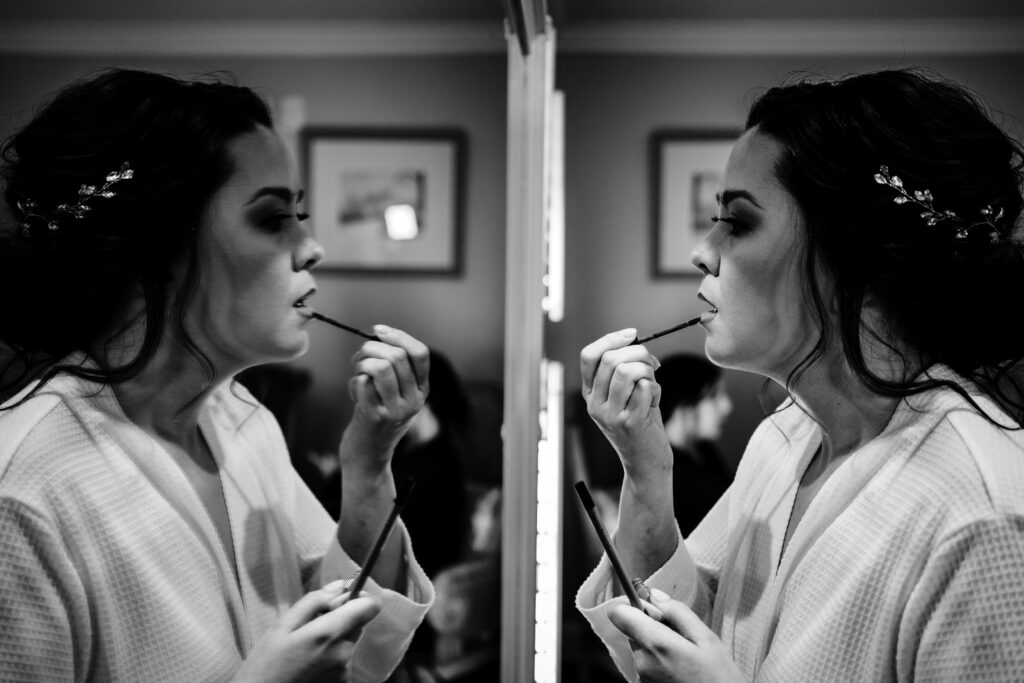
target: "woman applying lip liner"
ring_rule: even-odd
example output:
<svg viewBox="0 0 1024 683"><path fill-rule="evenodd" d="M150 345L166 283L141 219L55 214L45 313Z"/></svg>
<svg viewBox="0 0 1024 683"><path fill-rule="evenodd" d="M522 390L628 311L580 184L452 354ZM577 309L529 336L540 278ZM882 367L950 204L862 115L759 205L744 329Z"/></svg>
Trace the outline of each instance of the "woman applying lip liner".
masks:
<svg viewBox="0 0 1024 683"><path fill-rule="evenodd" d="M433 600L433 588L417 564L402 524L384 547L362 595L349 600L343 589L359 568L396 499L390 456L427 397L429 358L426 346L400 330L380 326L355 356L355 375L349 385L356 409L338 448L343 475L340 523L336 525L293 470L277 422L232 376L249 366L292 359L308 350L314 270L324 253L303 222L296 170L262 100L249 89L216 81L186 81L142 71L112 70L62 89L3 149L4 204L0 220L0 287L23 295L0 300L0 396L28 383L0 408L0 681L382 681L392 672Z"/></svg>
<svg viewBox="0 0 1024 683"><path fill-rule="evenodd" d="M1024 259L1020 238L1022 151L961 87L911 70L898 70L772 88L755 102L726 166L715 226L691 256L703 276L699 295L718 311L704 322L706 355L718 365L759 373L787 390L788 398L754 431L732 485L690 536L682 538L672 516L671 453L659 413L654 359L628 329L605 336L582 350L581 369L588 411L618 452L625 472L615 545L630 573L647 579L660 619L652 619L616 597L605 558L578 592L577 603L627 679L650 681L1024 681L1024 396L1018 374L1024 349Z"/></svg>

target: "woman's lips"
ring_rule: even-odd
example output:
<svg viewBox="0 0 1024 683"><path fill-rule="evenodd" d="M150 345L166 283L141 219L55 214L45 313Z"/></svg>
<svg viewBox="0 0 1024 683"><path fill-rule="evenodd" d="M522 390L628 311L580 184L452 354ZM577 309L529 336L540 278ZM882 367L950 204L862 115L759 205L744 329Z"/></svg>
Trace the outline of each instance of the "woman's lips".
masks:
<svg viewBox="0 0 1024 683"><path fill-rule="evenodd" d="M718 315L718 307L705 297L702 293L698 293L698 299L702 300L711 307L711 310L701 315L701 324L705 324Z"/></svg>

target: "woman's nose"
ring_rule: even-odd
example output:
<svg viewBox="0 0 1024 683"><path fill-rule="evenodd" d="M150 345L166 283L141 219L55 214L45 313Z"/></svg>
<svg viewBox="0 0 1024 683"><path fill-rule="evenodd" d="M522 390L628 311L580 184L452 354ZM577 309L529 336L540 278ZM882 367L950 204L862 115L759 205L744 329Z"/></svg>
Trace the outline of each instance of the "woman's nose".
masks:
<svg viewBox="0 0 1024 683"><path fill-rule="evenodd" d="M295 265L298 270L310 270L323 260L325 254L324 249L321 244L311 237L303 241L303 243L296 253L296 261Z"/></svg>
<svg viewBox="0 0 1024 683"><path fill-rule="evenodd" d="M691 253L690 258L692 264L705 275L717 275L718 271L718 261L717 254L711 245L711 238L714 230L712 230L704 236L704 237Z"/></svg>

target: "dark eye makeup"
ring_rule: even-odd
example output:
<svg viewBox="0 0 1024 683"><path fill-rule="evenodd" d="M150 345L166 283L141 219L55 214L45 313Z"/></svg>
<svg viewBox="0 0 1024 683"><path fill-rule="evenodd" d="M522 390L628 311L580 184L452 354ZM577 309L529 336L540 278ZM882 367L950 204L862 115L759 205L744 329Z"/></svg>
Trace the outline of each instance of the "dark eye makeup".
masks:
<svg viewBox="0 0 1024 683"><path fill-rule="evenodd" d="M724 223L730 226L730 232L734 235L741 234L749 230L748 224L735 216L712 216L711 219L713 223Z"/></svg>

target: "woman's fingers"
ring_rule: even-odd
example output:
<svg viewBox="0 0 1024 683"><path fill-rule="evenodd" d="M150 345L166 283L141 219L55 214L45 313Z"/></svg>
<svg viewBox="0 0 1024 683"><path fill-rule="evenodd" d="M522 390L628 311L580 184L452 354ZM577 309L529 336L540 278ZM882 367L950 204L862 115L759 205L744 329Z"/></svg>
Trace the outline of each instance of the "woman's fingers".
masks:
<svg viewBox="0 0 1024 683"><path fill-rule="evenodd" d="M429 373L430 359L428 347L420 341L401 330L384 325L375 325L374 330L383 343L401 349L405 352L405 359L411 365L411 369L416 385L426 394L429 389Z"/></svg>
<svg viewBox="0 0 1024 683"><path fill-rule="evenodd" d="M609 612L609 619L616 628L632 641L634 650L641 649L652 651L663 651L677 648L682 656L694 656L698 648L686 638L682 637L671 628L627 604L613 605Z"/></svg>
<svg viewBox="0 0 1024 683"><path fill-rule="evenodd" d="M367 405L375 409L379 409L383 407L382 400L375 387L371 378L365 374L358 374L349 379L349 394L351 399L354 403Z"/></svg>
<svg viewBox="0 0 1024 683"><path fill-rule="evenodd" d="M368 377L374 389L384 404L391 405L403 399L402 384L395 367L390 361L379 357L364 357L356 363L355 370L357 374ZM409 391L414 389L415 385L410 386L407 382L405 389ZM413 376L407 366L407 377Z"/></svg>
<svg viewBox="0 0 1024 683"><path fill-rule="evenodd" d="M281 623L286 631L294 631L314 619L317 615L329 610L331 602L343 593L345 583L342 579L328 584L318 590L311 591L300 598L281 618Z"/></svg>
<svg viewBox="0 0 1024 683"><path fill-rule="evenodd" d="M365 376L370 384L361 381L350 385L350 392L354 397L365 397L368 403L374 407L399 408L406 404L419 408L429 391L429 349L419 341L400 330L380 325L375 328L382 340L365 342L353 357L357 376ZM376 399L368 390L372 389L376 394Z"/></svg>
<svg viewBox="0 0 1024 683"><path fill-rule="evenodd" d="M609 384L607 403L607 411L611 414L619 414L631 406L635 412L638 408L640 413L645 414L650 407L651 397L651 391L650 386L655 383L653 367L643 362L630 362L617 365L612 374ZM638 400L632 400L635 395Z"/></svg>
<svg viewBox="0 0 1024 683"><path fill-rule="evenodd" d="M396 383L399 387L399 395L406 396L419 390L419 384L412 363L404 349L381 342L369 341L363 344L353 357L353 361L358 370L362 365L379 366L394 375Z"/></svg>
<svg viewBox="0 0 1024 683"><path fill-rule="evenodd" d="M617 332L610 333L583 348L580 355L580 365L583 393L586 397L591 393L596 372L604 354L610 350L624 347L631 344L636 335L636 329L628 328Z"/></svg>
<svg viewBox="0 0 1024 683"><path fill-rule="evenodd" d="M652 600L656 607L662 611L662 621L670 626L675 631L688 640L698 645L712 638L716 637L713 632L693 611L689 606L681 602L672 600L660 590L654 589L652 593Z"/></svg>
<svg viewBox="0 0 1024 683"><path fill-rule="evenodd" d="M597 365L592 380L591 389L587 398L590 405L599 405L609 401L612 383L615 379L617 373L621 376L623 372L635 375L642 372L640 368L631 369L627 368L619 369L624 365L634 364L647 365L653 370L658 366L658 361L645 347L638 345L634 345L605 351ZM621 405L625 405L628 395L622 399Z"/></svg>
<svg viewBox="0 0 1024 683"><path fill-rule="evenodd" d="M345 639L353 641L357 640L362 628L380 612L382 606L377 598L363 593L360 597L353 598L334 608L311 621L301 628L308 631L309 635L337 640Z"/></svg>

